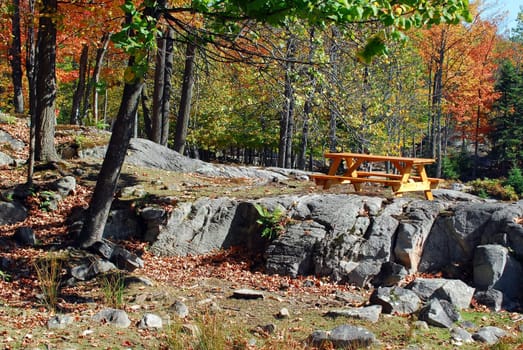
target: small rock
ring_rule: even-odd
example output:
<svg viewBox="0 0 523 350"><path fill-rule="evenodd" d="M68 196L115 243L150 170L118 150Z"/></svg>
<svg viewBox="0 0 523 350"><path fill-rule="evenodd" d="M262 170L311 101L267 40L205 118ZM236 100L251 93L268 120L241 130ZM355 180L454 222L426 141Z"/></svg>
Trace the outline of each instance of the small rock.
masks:
<svg viewBox="0 0 523 350"><path fill-rule="evenodd" d="M272 324L268 324L260 326L259 327L262 331L268 334L272 334L274 333L276 329L276 325Z"/></svg>
<svg viewBox="0 0 523 350"><path fill-rule="evenodd" d="M357 306L362 305L366 302L365 298L361 295L355 293L341 292L337 291L335 295L335 299L339 301L341 301L351 306Z"/></svg>
<svg viewBox="0 0 523 350"><path fill-rule="evenodd" d="M480 304L488 307L492 311L498 312L502 309L504 296L502 292L492 288L487 289L489 290L483 291L476 291L474 295L474 299Z"/></svg>
<svg viewBox="0 0 523 350"><path fill-rule="evenodd" d="M474 340L492 345L498 342L499 338L506 336L506 332L500 328L491 326L486 326L488 327L483 327L476 332L472 336Z"/></svg>
<svg viewBox="0 0 523 350"><path fill-rule="evenodd" d="M126 328L130 326L131 322L126 312L122 310L108 308L100 311L92 317L93 321L100 322L105 322L113 325L120 328Z"/></svg>
<svg viewBox="0 0 523 350"><path fill-rule="evenodd" d="M455 328L452 328L450 334L452 339L458 342L466 343L470 343L474 342L474 340L471 334L466 330L462 328L457 327L453 327Z"/></svg>
<svg viewBox="0 0 523 350"><path fill-rule="evenodd" d="M420 310L419 317L420 320L425 321L429 324L438 327L447 328L451 328L451 327L455 321L459 320L460 316L454 306L445 300L431 299L427 305Z"/></svg>
<svg viewBox="0 0 523 350"><path fill-rule="evenodd" d="M264 298L264 294L262 292L254 290L248 289L240 289L233 291L233 293L232 298L241 299L262 299Z"/></svg>
<svg viewBox="0 0 523 350"><path fill-rule="evenodd" d="M135 283L138 284L142 284L146 286L152 286L154 285L152 281L149 279L145 277L139 276L128 276L130 277L126 277L124 282L126 286L128 286Z"/></svg>
<svg viewBox="0 0 523 350"><path fill-rule="evenodd" d="M13 236L13 239L19 244L25 246L34 246L36 243L36 239L35 234L32 228L31 227L23 226L25 227L21 227L17 228Z"/></svg>
<svg viewBox="0 0 523 350"><path fill-rule="evenodd" d="M291 317L288 309L286 308L282 308L276 315L276 317L282 319Z"/></svg>
<svg viewBox="0 0 523 350"><path fill-rule="evenodd" d="M164 217L165 213L166 213L164 209L160 208L152 207L145 207L140 211L140 215L144 220L149 221L158 220Z"/></svg>
<svg viewBox="0 0 523 350"><path fill-rule="evenodd" d="M336 309L328 311L324 316L335 317L347 317L366 320L373 323L377 322L381 313L382 309L381 305L373 305L371 306L358 308Z"/></svg>
<svg viewBox="0 0 523 350"><path fill-rule="evenodd" d="M157 315L149 313L148 313L143 316L138 325L139 330L140 329L161 329L163 326L162 318Z"/></svg>
<svg viewBox="0 0 523 350"><path fill-rule="evenodd" d="M185 318L187 317L189 313L189 309L188 308L183 302L179 301L175 301L171 307L170 308L177 316L181 318Z"/></svg>
<svg viewBox="0 0 523 350"><path fill-rule="evenodd" d="M380 287L374 290L370 298L371 303L381 305L384 313L391 314L407 315L416 312L419 308L421 304L421 300L413 291L396 286L397 287Z"/></svg>
<svg viewBox="0 0 523 350"><path fill-rule="evenodd" d="M76 179L72 176L66 176L56 181L51 185L51 189L57 192L61 195L59 196L65 197L67 196L75 190L76 186Z"/></svg>
<svg viewBox="0 0 523 350"><path fill-rule="evenodd" d="M71 316L67 315L57 315L55 316L54 316L48 320L47 325L49 329L64 329L69 325L73 323L73 319Z"/></svg>
<svg viewBox="0 0 523 350"><path fill-rule="evenodd" d="M315 286L315 285L314 281L308 279L303 282L303 287L307 288L311 288Z"/></svg>
<svg viewBox="0 0 523 350"><path fill-rule="evenodd" d="M312 333L308 339L308 343L313 346L320 346L329 340L334 348L353 349L367 347L371 346L376 340L375 335L363 327L358 327L350 325L342 325L333 329L329 332L319 330Z"/></svg>

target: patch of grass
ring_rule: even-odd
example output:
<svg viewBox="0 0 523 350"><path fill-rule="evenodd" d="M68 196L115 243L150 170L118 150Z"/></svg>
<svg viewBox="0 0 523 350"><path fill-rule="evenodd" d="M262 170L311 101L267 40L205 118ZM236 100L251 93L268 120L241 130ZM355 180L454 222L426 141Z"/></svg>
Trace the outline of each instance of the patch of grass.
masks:
<svg viewBox="0 0 523 350"><path fill-rule="evenodd" d="M37 260L34 264L39 286L42 294L42 299L49 310L55 310L57 305L60 291L60 284L62 265L62 257L55 254L50 253L45 256Z"/></svg>
<svg viewBox="0 0 523 350"><path fill-rule="evenodd" d="M101 278L101 290L103 294L104 302L109 306L115 308L121 308L124 304L125 278L123 273L118 272L104 275Z"/></svg>

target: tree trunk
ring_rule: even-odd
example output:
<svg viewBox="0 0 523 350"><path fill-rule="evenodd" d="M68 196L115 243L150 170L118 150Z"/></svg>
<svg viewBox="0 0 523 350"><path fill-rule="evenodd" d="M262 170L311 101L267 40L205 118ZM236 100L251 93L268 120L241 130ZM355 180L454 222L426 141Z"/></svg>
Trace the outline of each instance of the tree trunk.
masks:
<svg viewBox="0 0 523 350"><path fill-rule="evenodd" d="M152 119L152 126L151 141L157 143L161 143L162 130L163 108L165 76L165 67L166 45L167 40L163 34L159 34L157 41L157 49L154 82L153 96Z"/></svg>
<svg viewBox="0 0 523 350"><path fill-rule="evenodd" d="M292 154L293 117L295 100L294 102L294 92L292 75L294 67L294 62L292 62L295 56L296 46L295 39L292 35L287 39L286 57L286 61L284 65L285 70L284 93L284 101L281 113L280 120L279 154L278 159L278 166L284 168L290 166Z"/></svg>
<svg viewBox="0 0 523 350"><path fill-rule="evenodd" d="M24 105L22 81L22 77L21 44L20 14L20 5L19 0L13 0L12 7L13 5L12 24L12 42L9 50L10 58L10 62L12 70L12 79L14 91L13 100L15 111L15 113L24 113Z"/></svg>
<svg viewBox="0 0 523 350"><path fill-rule="evenodd" d="M141 93L141 101L142 111L144 123L144 130L146 138L150 140L152 139L152 123L150 107L150 100L147 89L147 85L145 82Z"/></svg>
<svg viewBox="0 0 523 350"><path fill-rule="evenodd" d="M332 86L335 86L337 80L338 72L339 51L339 47L336 40L340 35L339 29L333 25L331 32L332 36L331 41L329 47L329 63L331 67L331 74L329 78L329 81ZM337 149L337 123L338 111L334 108L333 103L333 92L332 88L328 90L329 102L330 106L329 109L329 150L334 153Z"/></svg>
<svg viewBox="0 0 523 350"><path fill-rule="evenodd" d="M111 33L104 33L101 42L101 46L97 49L96 53L95 64L91 78L87 89L86 100L84 103L84 110L82 114L83 117L86 117L88 106L89 97L92 89L92 112L94 121L97 125L99 118L98 96L99 86L100 74L103 63L104 58L108 48L109 42L110 44ZM104 125L105 123L105 117L104 119ZM106 103L106 100L103 102Z"/></svg>
<svg viewBox="0 0 523 350"><path fill-rule="evenodd" d="M195 66L196 44L195 42L188 42L186 49L186 56L184 73L180 103L177 120L174 143L174 150L182 154L184 153L190 116L192 95L193 91L195 76Z"/></svg>
<svg viewBox="0 0 523 350"><path fill-rule="evenodd" d="M142 80L131 84L126 83L124 89L120 106L108 147L97 181L95 189L89 205L88 214L81 233L79 242L81 247L85 248L102 239L104 229L117 185L118 180L121 170L134 128L134 120L143 84Z"/></svg>
<svg viewBox="0 0 523 350"><path fill-rule="evenodd" d="M173 73L174 51L174 31L171 29L167 29L165 32L166 41L165 50L165 62L164 85L164 89L162 105L162 114L161 137L160 144L167 147L169 136L170 112L170 103L172 91L173 89L171 80Z"/></svg>
<svg viewBox="0 0 523 350"><path fill-rule="evenodd" d="M70 124L76 125L80 125L81 120L80 116L80 105L85 93L86 81L87 68L88 60L88 45L84 44L82 48L79 64L79 77L77 87L73 97L72 109L70 119Z"/></svg>
<svg viewBox="0 0 523 350"><path fill-rule="evenodd" d="M84 225L77 243L80 247L85 248L102 239L105 226L107 220L121 170L134 128L134 121L144 83L142 77L138 76L132 81L126 81L119 110L116 118L106 154L98 177L96 186L92 196ZM162 0L144 9L143 17L157 20L160 14L156 9L163 9L165 5L165 0ZM128 67L135 68L135 57L131 56L129 60ZM127 14L126 19L128 24L132 20L131 16ZM133 31L128 34L133 37ZM146 54L142 52L139 54Z"/></svg>
<svg viewBox="0 0 523 350"><path fill-rule="evenodd" d="M303 115L302 138L301 136L300 148L297 167L302 170L305 170L307 161L306 154L308 146L309 132L309 128L310 118L312 114L313 100L315 94L316 80L314 75L311 70L307 66L308 72L307 71L308 82L312 89L308 92L306 100L304 106ZM314 43L314 39L315 31L314 27L309 30L309 52L308 63L312 64L314 57L316 47Z"/></svg>
<svg viewBox="0 0 523 350"><path fill-rule="evenodd" d="M30 133L29 140L29 153L28 164L27 183L32 186L34 170L35 151L34 153L35 146L36 108L35 64L36 58L33 21L35 10L35 0L29 0L28 6L29 8L29 16L30 20L28 22L26 32L26 73L28 82L29 96Z"/></svg>
<svg viewBox="0 0 523 350"><path fill-rule="evenodd" d="M56 161L58 158L54 144L54 138L56 119L55 111L56 85L55 65L56 61L56 30L57 0L43 0L41 4L37 45L37 57L36 94L37 98L36 107L35 154L35 159L42 161Z"/></svg>

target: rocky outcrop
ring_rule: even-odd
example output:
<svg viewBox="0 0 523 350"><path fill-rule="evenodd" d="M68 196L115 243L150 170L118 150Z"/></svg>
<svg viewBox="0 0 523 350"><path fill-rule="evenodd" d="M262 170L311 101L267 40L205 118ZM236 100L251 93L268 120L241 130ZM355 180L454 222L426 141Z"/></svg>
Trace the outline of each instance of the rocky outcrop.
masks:
<svg viewBox="0 0 523 350"><path fill-rule="evenodd" d="M169 214L152 210L143 210L142 219L147 230L152 252L161 255L181 255L206 253L212 250L240 245L264 255L267 272L295 277L299 275L312 275L327 276L334 280L361 286L393 286L410 272L442 272L445 277L466 282L463 286L457 282L435 285L425 297L419 296L425 300L435 297L455 303L458 308L468 307L475 288L486 291L490 288L501 291L509 301L519 300L523 297L510 288L508 283L503 283L504 278L521 270L520 254L522 247L520 240L523 228L514 222L514 218L523 216L523 202L511 203L474 202L441 200L429 201L399 198L390 200L382 198L354 195L313 194L302 196L284 196L253 201L239 201L228 198L209 199L203 198L193 203L181 203ZM269 214L276 208L285 214L285 228L281 235L272 240L261 237L262 227L257 221L261 217L254 205L264 206ZM505 252L504 269L496 261L475 263L485 242L498 246ZM485 268L496 270L499 277L487 283L474 275L484 276ZM444 199L450 196L446 190Z"/></svg>

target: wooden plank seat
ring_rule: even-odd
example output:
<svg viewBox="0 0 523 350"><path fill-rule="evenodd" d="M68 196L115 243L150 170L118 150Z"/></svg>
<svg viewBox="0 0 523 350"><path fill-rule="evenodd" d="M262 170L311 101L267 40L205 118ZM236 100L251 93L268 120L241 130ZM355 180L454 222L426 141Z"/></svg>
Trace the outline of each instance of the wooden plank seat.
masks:
<svg viewBox="0 0 523 350"><path fill-rule="evenodd" d="M341 175L314 174L310 176L314 179L315 183L319 185L325 185L325 181L332 181L332 183L363 183L367 182L372 183L382 183L386 185L386 186L399 185L401 184L401 180L397 179L379 178L375 178L367 176L359 176L360 174L358 172L358 177L345 176Z"/></svg>
<svg viewBox="0 0 523 350"><path fill-rule="evenodd" d="M403 175L401 174L395 174L380 172L370 172L358 171L358 177L382 177L390 179L401 179ZM431 188L434 189L438 188L439 183L443 182L445 180L438 178L434 178L428 177L427 179L430 183L431 184ZM414 175L410 175L412 176L409 176L409 180L411 179L415 181L422 181L421 176Z"/></svg>

